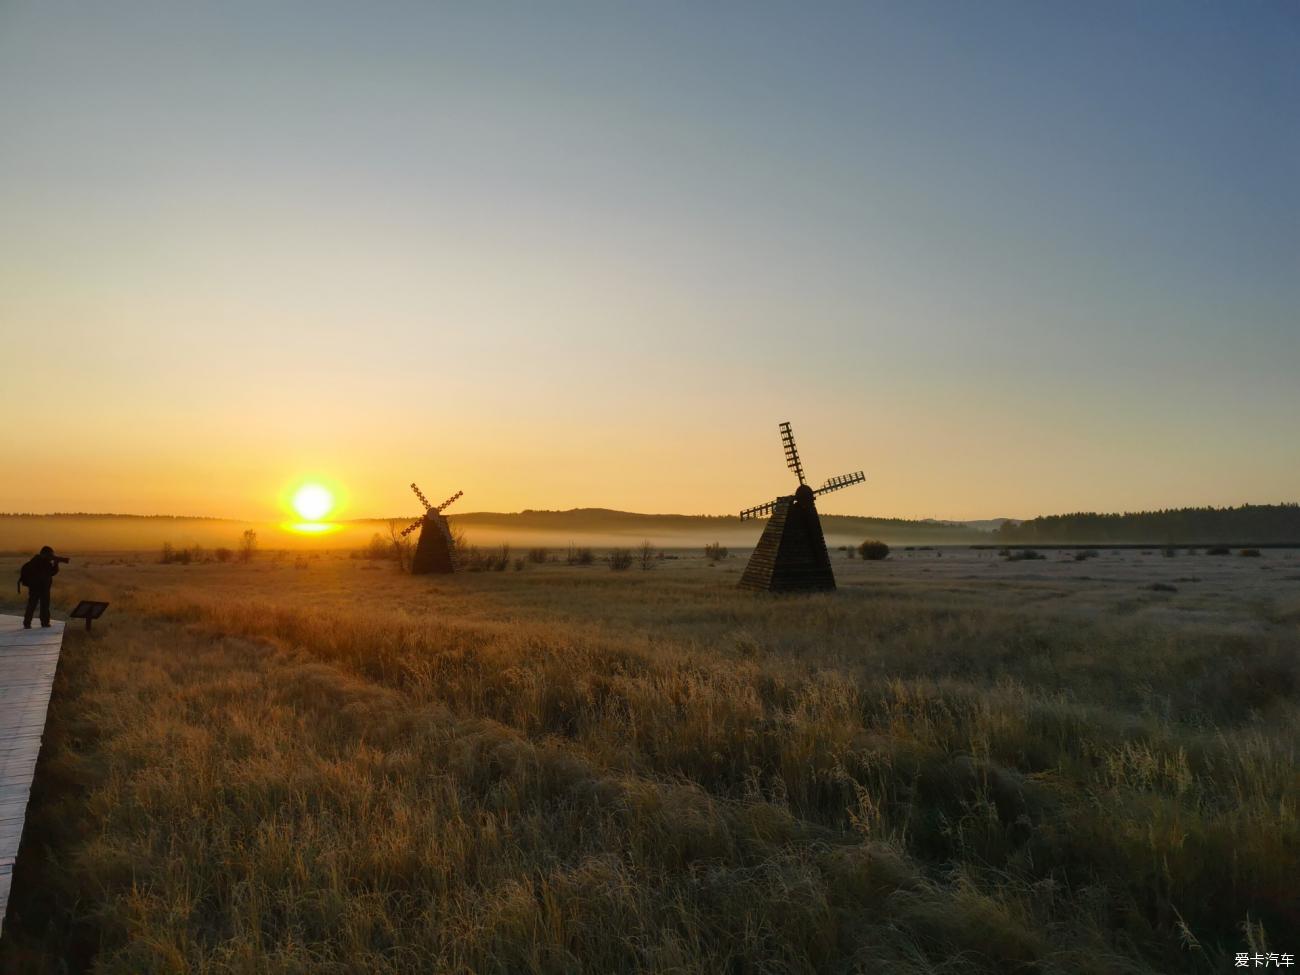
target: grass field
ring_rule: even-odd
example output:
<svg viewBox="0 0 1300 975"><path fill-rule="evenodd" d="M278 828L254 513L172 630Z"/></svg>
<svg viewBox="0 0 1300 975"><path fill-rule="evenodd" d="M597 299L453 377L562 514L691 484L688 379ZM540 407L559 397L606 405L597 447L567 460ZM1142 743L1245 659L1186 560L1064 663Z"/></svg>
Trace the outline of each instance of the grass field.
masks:
<svg viewBox="0 0 1300 975"><path fill-rule="evenodd" d="M92 634L69 628L0 956L5 970L124 972L1216 972L1232 969L1234 951L1300 952L1300 557L1273 551L1258 559L1160 556L1159 551L1008 564L991 553L910 552L870 565L837 556L838 594L773 598L733 590L742 563L679 559L646 571L554 565L430 580L346 558L179 566L94 558L59 576L59 603L98 596L114 604Z"/></svg>

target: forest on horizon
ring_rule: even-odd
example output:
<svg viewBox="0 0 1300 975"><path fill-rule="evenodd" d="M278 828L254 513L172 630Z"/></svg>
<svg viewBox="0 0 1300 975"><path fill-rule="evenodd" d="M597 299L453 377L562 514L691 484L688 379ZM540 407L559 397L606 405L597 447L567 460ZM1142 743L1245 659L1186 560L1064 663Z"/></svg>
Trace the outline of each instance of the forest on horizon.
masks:
<svg viewBox="0 0 1300 975"><path fill-rule="evenodd" d="M996 540L1013 543L1116 543L1185 544L1242 543L1270 544L1300 542L1300 502L1268 505L1243 505L1236 507L1199 507L1105 514L1091 511L1039 517L1018 523L1007 521L993 532Z"/></svg>

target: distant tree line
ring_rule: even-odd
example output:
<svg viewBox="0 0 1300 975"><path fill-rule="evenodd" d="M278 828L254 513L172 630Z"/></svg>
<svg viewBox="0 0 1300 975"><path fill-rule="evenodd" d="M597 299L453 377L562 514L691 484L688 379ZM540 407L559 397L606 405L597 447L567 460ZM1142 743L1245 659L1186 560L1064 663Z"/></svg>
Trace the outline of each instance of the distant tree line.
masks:
<svg viewBox="0 0 1300 975"><path fill-rule="evenodd" d="M1300 542L1300 502L1274 505L1246 505L1225 508L1203 507L1105 514L1086 512L1041 517L1018 523L1006 521L993 533L997 541L1012 543L1201 543L1255 543Z"/></svg>

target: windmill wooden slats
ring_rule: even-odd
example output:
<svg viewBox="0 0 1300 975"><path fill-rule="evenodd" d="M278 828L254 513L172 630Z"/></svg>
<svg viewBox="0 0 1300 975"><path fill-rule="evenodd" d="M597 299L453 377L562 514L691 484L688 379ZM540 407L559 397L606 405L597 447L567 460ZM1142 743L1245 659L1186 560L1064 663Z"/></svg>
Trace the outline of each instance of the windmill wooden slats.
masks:
<svg viewBox="0 0 1300 975"><path fill-rule="evenodd" d="M834 577L819 518L814 505L811 491L804 486L801 490L807 497L798 496L792 503L778 505L767 525L739 583L740 588L758 591L830 591L836 588Z"/></svg>

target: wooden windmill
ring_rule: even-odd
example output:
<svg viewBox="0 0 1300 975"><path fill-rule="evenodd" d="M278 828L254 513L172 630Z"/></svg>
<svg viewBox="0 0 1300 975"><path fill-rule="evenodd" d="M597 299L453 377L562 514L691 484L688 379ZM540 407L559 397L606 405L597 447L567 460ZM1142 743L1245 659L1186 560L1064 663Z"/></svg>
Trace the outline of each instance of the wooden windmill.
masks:
<svg viewBox="0 0 1300 975"><path fill-rule="evenodd" d="M789 421L779 425L787 464L798 478L800 484L793 495L779 497L770 502L740 511L740 519L746 520L765 515L770 516L762 535L746 567L739 584L740 588L772 592L834 590L836 585L815 501L817 496L865 481L862 471L830 478L821 487L814 489L807 484Z"/></svg>
<svg viewBox="0 0 1300 975"><path fill-rule="evenodd" d="M426 510L424 514L401 532L403 537L419 528L420 534L412 561L411 574L452 573L457 570L455 547L448 523L442 512L464 494L459 490L437 507L432 506L414 482L409 485Z"/></svg>

